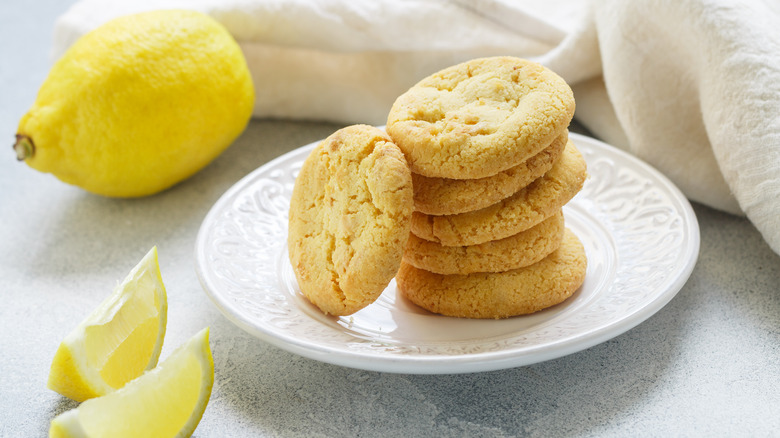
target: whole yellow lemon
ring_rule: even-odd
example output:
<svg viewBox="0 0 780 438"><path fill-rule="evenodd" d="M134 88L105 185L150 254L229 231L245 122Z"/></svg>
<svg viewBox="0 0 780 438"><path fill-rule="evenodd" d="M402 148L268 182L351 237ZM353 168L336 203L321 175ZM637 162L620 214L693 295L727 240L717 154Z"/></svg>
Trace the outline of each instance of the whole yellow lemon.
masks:
<svg viewBox="0 0 780 438"><path fill-rule="evenodd" d="M94 193L112 197L139 197L159 192L187 178L205 166L226 149L245 128L251 116L254 102L254 89L246 61L237 43L222 25L203 13L183 10L159 10L117 18L82 36L53 66L41 88L32 107L20 120L14 148L18 158L39 171L51 173L64 182L76 185Z"/></svg>

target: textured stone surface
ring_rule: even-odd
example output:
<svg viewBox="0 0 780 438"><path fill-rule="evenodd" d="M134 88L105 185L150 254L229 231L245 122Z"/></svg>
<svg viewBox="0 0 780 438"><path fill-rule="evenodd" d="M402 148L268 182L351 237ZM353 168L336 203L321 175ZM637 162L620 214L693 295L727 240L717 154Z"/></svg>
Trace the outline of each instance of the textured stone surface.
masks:
<svg viewBox="0 0 780 438"><path fill-rule="evenodd" d="M160 195L137 200L108 200L91 195L16 163L11 148L16 122L34 97L50 63L48 58L52 21L68 4L54 1L3 3L0 21L2 66L0 73L0 137L7 139L7 150L0 149L0 337L0 437L46 436L50 419L76 404L45 388L49 365L60 339L89 312L155 243L159 247L161 270L169 295L168 330L162 358L204 326L210 326L217 375L212 399L194 436L374 437L401 436L411 437L604 436L773 436L780 427L777 404L780 399L780 260L747 221L695 205L702 234L700 260L687 284L669 304L643 324L614 339L573 355L530 366L486 373L455 375L402 375L360 371L312 361L278 349L248 335L225 319L202 291L193 269L195 236L206 213L221 194L244 175L279 154L324 137L339 127L328 124L255 121L233 147L195 177Z"/></svg>

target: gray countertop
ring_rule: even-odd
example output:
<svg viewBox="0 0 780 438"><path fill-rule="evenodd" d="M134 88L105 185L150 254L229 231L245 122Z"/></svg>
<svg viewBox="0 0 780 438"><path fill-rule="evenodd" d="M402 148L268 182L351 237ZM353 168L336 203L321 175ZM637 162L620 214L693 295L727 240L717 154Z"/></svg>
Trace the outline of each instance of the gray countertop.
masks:
<svg viewBox="0 0 780 438"><path fill-rule="evenodd" d="M283 351L249 335L225 319L202 290L194 269L194 240L203 218L220 195L246 174L274 157L332 133L339 126L325 123L255 120L232 147L195 177L159 195L135 200L116 200L93 196L16 162L11 146L18 120L29 107L50 66L51 31L54 20L71 2L44 1L4 3L0 17L2 69L0 73L0 131L8 146L0 156L0 297L0 352L0 437L45 436L52 417L78 405L45 388L52 357L61 339L97 305L154 244L159 248L161 269L169 297L168 329L162 358L204 326L209 326L217 376L211 401L194 436L425 436L779 436L780 426L780 260L748 221L694 204L701 229L700 258L688 282L670 303L641 325L617 337L579 353L533 365L499 371L451 375L412 375L371 372L321 363Z"/></svg>

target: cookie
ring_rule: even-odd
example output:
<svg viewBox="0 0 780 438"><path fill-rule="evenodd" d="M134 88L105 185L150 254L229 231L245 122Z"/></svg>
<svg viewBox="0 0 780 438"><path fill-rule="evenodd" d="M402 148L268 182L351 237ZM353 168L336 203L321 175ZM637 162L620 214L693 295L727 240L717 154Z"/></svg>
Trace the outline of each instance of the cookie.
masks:
<svg viewBox="0 0 780 438"><path fill-rule="evenodd" d="M413 173L412 177L413 181L415 210L430 215L446 215L463 213L484 208L510 196L547 172L560 157L568 140L568 130L543 150L520 164L495 175L477 179L454 179L427 177Z"/></svg>
<svg viewBox="0 0 780 438"><path fill-rule="evenodd" d="M514 57L491 57L471 60L442 70L422 80L396 99L388 115L386 130L408 158L413 172L424 176L459 179L474 179L489 176L518 165L540 152L567 128L573 116L575 105L572 90L561 77L538 63Z"/></svg>
<svg viewBox="0 0 780 438"><path fill-rule="evenodd" d="M412 234L409 239L403 257L403 261L417 268L440 274L466 274L478 272L502 272L527 266L536 263L558 248L564 235L565 226L563 213L560 211L549 218L527 230L506 238L471 246L446 246L422 239Z"/></svg>
<svg viewBox="0 0 780 438"><path fill-rule="evenodd" d="M383 131L371 126L357 125L339 130L318 144L305 160L295 182L290 202L288 241L289 258L301 291L310 301L326 314L347 315L355 312L376 300L397 272L410 231L410 220L413 209L413 195L410 169L401 151Z"/></svg>
<svg viewBox="0 0 780 438"><path fill-rule="evenodd" d="M499 273L478 273L463 275L442 275L419 269L403 262L396 277L397 287L407 299L426 310L443 315L470 318L504 318L536 312L562 302L571 296L584 282L587 265L587 259L583 246L574 233L567 229L563 242L558 249L540 261L527 267Z"/></svg>
<svg viewBox="0 0 780 438"><path fill-rule="evenodd" d="M485 208L471 212L452 215L434 216L417 212L413 213L411 230L418 237L448 246L477 245L488 241L502 239L528 229L544 220L559 210L581 190L587 175L585 161L570 139L561 157L547 173L513 195Z"/></svg>

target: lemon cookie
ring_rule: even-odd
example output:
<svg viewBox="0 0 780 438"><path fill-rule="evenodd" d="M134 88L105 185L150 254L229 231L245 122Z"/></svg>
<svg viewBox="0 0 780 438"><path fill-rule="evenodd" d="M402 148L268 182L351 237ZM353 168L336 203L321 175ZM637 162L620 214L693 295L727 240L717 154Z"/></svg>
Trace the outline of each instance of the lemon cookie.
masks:
<svg viewBox="0 0 780 438"><path fill-rule="evenodd" d="M587 260L584 248L574 233L567 229L563 242L558 249L540 261L527 267L496 273L478 273L463 275L442 275L419 269L403 262L396 278L397 285L402 294L415 304L429 311L443 315L470 318L503 318L535 312L563 302L579 288L586 277Z"/></svg>
<svg viewBox="0 0 780 438"><path fill-rule="evenodd" d="M539 223L559 210L581 190L587 174L585 161L570 139L561 157L547 173L513 195L485 208L471 212L452 215L436 216L415 212L412 217L412 232L419 237L448 246L476 245L488 241L502 239L528 229Z"/></svg>
<svg viewBox="0 0 780 438"><path fill-rule="evenodd" d="M431 215L444 215L464 213L484 208L510 196L547 172L560 157L568 140L568 131L553 141L551 145L522 163L495 175L477 179L455 179L426 177L418 174L412 173L414 192L415 211Z"/></svg>
<svg viewBox="0 0 780 438"><path fill-rule="evenodd" d="M441 274L467 274L477 272L500 272L515 269L533 264L541 260L559 247L565 231L563 213L560 211L549 218L527 230L506 238L470 246L444 246L438 243L425 240L411 234L403 257L403 261L417 268Z"/></svg>
<svg viewBox="0 0 780 438"><path fill-rule="evenodd" d="M413 172L424 176L460 179L473 179L489 176L520 164L546 147L568 127L574 113L575 103L572 90L561 77L538 63L514 57L492 57L476 59L444 69L422 80L396 99L388 115L386 130L408 158Z"/></svg>
<svg viewBox="0 0 780 438"><path fill-rule="evenodd" d="M295 181L290 203L288 242L289 256L301 293L325 313L333 315L347 315L357 311L374 301L382 292L398 270L410 230L410 219L413 209L411 172L401 151L383 131L371 126L357 125L338 130L315 147L305 161Z"/></svg>

